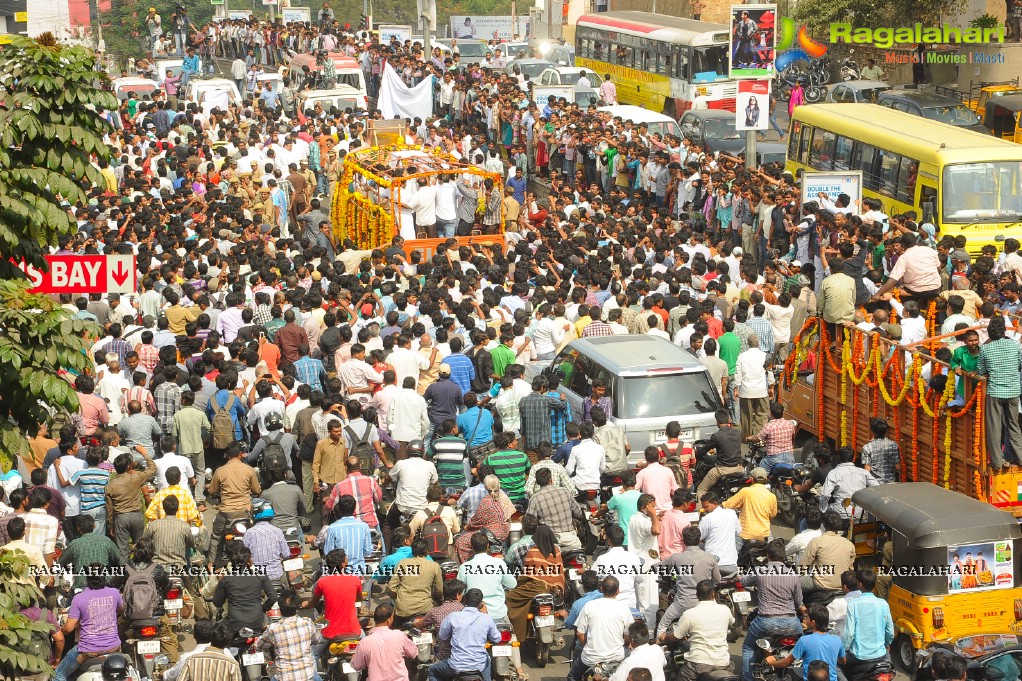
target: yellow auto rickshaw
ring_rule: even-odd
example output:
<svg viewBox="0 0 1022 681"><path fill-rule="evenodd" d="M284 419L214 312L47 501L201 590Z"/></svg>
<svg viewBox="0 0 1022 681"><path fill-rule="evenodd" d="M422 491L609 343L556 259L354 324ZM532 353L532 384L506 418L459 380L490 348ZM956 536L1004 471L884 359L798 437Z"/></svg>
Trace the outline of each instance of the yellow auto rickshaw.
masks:
<svg viewBox="0 0 1022 681"><path fill-rule="evenodd" d="M1005 96L990 100L986 105L984 121L984 125L989 128L994 136L1017 143L1022 144L1022 124L1020 124L1020 112L1022 112L1022 95L1015 95Z"/></svg>
<svg viewBox="0 0 1022 681"><path fill-rule="evenodd" d="M897 633L891 657L907 671L912 671L917 652L932 642L954 641L964 637L995 632L1022 632L1022 562L1015 555L1022 547L1022 529L1015 517L988 504L927 482L885 484L860 490L852 495L852 504L875 527L889 533L894 555L888 546L886 559L882 559L884 541L877 536L872 543L880 573L891 577L887 599Z"/></svg>

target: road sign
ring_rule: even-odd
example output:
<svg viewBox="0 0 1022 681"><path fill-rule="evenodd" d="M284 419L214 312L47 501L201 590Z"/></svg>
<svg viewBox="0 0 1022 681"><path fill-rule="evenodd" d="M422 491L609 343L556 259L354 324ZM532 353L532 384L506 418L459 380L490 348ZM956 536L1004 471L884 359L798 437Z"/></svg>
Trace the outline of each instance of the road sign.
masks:
<svg viewBox="0 0 1022 681"><path fill-rule="evenodd" d="M46 255L45 258L49 266L49 272L43 272L35 268L22 264L21 268L25 271L33 287L29 292L42 294L133 293L137 289L135 255Z"/></svg>

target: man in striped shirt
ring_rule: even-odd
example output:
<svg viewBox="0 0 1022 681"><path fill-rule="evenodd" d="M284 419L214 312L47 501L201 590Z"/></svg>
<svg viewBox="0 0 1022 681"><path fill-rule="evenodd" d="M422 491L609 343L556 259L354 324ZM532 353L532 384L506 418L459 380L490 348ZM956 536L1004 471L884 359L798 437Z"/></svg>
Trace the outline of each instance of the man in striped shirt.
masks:
<svg viewBox="0 0 1022 681"><path fill-rule="evenodd" d="M445 488L449 487L462 491L467 487L471 474L470 464L467 454L468 445L464 439L460 437L455 419L446 419L441 423L440 430L441 436L432 442L433 456L433 461L436 466L440 485Z"/></svg>
<svg viewBox="0 0 1022 681"><path fill-rule="evenodd" d="M241 667L235 659L227 654L224 649L231 644L234 634L225 622L220 622L213 629L210 639L210 645L203 652L190 656L185 662L180 674L180 681L207 681L212 678L221 681L242 681Z"/></svg>
<svg viewBox="0 0 1022 681"><path fill-rule="evenodd" d="M94 533L102 535L106 535L106 505L105 494L106 486L110 479L110 472L98 466L107 459L107 447L91 447L86 455L87 467L76 471L72 475L69 481L59 480L63 486L67 481L72 485L79 484L80 492L80 514L93 517L95 524ZM54 467L59 477L63 477L59 467Z"/></svg>
<svg viewBox="0 0 1022 681"><path fill-rule="evenodd" d="M526 476L531 466L531 462L524 452L517 450L517 436L512 432L504 432L496 434L495 443L497 450L486 457L485 463L493 468L495 474L501 482L501 486L513 503L525 502L525 482Z"/></svg>

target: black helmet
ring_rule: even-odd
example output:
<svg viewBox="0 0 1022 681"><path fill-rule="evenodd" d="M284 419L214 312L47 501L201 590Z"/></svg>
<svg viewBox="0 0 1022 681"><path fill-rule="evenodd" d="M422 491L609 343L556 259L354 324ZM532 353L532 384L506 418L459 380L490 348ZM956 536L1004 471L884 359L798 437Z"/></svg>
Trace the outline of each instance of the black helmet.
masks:
<svg viewBox="0 0 1022 681"><path fill-rule="evenodd" d="M284 426L283 417L280 412L273 411L267 414L263 419L263 423L268 431L274 431L281 430Z"/></svg>
<svg viewBox="0 0 1022 681"><path fill-rule="evenodd" d="M125 655L119 653L115 653L108 656L104 661L102 665L102 676L105 681L124 681L131 678L129 661Z"/></svg>
<svg viewBox="0 0 1022 681"><path fill-rule="evenodd" d="M407 449L409 456L421 456L424 454L425 450L423 442L421 439L416 439L409 441Z"/></svg>

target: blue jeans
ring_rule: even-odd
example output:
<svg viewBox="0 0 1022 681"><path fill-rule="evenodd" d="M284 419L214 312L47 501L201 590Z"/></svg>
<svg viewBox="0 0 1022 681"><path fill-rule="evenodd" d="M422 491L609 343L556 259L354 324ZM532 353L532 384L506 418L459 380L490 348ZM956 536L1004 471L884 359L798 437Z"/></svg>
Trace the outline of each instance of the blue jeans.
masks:
<svg viewBox="0 0 1022 681"><path fill-rule="evenodd" d="M457 218L450 220L437 219L437 234L446 238L455 236L458 220Z"/></svg>
<svg viewBox="0 0 1022 681"><path fill-rule="evenodd" d="M441 660L431 665L428 670L427 678L431 681L443 681L454 678L459 672L454 669L449 660ZM487 653L486 661L480 671L485 681L490 681L491 677L491 658Z"/></svg>
<svg viewBox="0 0 1022 681"><path fill-rule="evenodd" d="M772 126L778 133L782 138L785 136L785 132L779 125L777 120L775 111L771 111L769 115L769 121Z"/></svg>
<svg viewBox="0 0 1022 681"><path fill-rule="evenodd" d="M75 645L68 651L63 659L56 668L53 681L66 681L69 676L73 675L79 666L77 659L79 646Z"/></svg>
<svg viewBox="0 0 1022 681"><path fill-rule="evenodd" d="M766 617L758 616L750 622L747 634L742 645L742 675L743 681L753 681L751 670L751 664L756 648L756 640L772 635L790 633L799 635L802 631L801 623L796 616L785 617Z"/></svg>
<svg viewBox="0 0 1022 681"><path fill-rule="evenodd" d="M785 452L777 455L766 456L759 462L759 466L765 469L770 474L774 465L785 463L790 464L794 464L794 460L793 453L789 452Z"/></svg>

